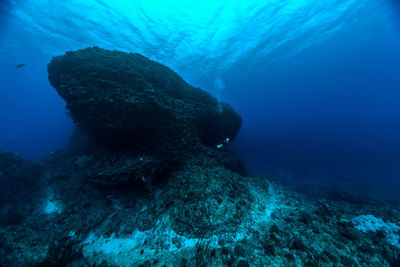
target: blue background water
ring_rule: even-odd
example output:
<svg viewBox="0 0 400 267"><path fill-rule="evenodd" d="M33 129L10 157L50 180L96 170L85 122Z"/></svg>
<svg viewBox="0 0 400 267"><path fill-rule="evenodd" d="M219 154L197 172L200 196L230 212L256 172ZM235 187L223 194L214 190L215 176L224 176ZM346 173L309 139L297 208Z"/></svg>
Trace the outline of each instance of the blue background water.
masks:
<svg viewBox="0 0 400 267"><path fill-rule="evenodd" d="M142 53L173 68L189 82L212 93L221 100L229 102L245 118L242 130L231 147L241 156L251 170L267 173L282 169L300 179L322 181L375 183L400 186L400 28L398 6L393 2L383 0L271 1L202 1L195 3L188 1L159 1L151 0L121 1L89 0L85 1L2 0L0 6L0 147L29 159L37 159L65 145L74 125L65 113L64 103L47 81L46 65L53 56L72 50L95 45L105 48ZM22 68L14 68L19 63L27 64Z"/></svg>

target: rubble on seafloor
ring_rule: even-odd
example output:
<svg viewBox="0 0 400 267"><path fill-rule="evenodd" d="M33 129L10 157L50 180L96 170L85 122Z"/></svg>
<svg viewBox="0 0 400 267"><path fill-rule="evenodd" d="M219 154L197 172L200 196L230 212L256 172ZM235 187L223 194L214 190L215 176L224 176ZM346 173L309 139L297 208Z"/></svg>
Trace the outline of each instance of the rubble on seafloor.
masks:
<svg viewBox="0 0 400 267"><path fill-rule="evenodd" d="M248 175L239 158L225 147L227 140L233 140L240 129L242 118L227 104L219 102L209 94L188 84L172 70L141 55L93 48L87 48L53 58L48 67L50 82L65 101L77 128L66 147L37 162L29 162L7 152L0 152L0 265L9 266L398 266L400 261L400 213L398 204L370 198L366 201L354 201L350 193L337 194L335 198L328 194L310 194L303 191L295 191L276 180L266 177Z"/></svg>

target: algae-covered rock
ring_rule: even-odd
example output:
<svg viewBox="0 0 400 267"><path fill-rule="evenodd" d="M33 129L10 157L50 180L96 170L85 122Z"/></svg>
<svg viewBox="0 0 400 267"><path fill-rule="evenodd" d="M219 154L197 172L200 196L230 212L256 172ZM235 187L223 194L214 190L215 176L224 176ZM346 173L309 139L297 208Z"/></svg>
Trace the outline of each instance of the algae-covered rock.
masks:
<svg viewBox="0 0 400 267"><path fill-rule="evenodd" d="M211 147L228 138L232 140L236 135L241 125L241 118L229 105L219 102L208 93L187 83L177 74L167 67L138 54L111 51L93 47L73 52L69 52L64 55L53 58L48 67L49 79L52 85L67 103L67 107L78 124L94 137L104 143L120 144L125 147L129 145L146 150L158 148L157 151L194 148L200 143Z"/></svg>
<svg viewBox="0 0 400 267"><path fill-rule="evenodd" d="M91 181L103 186L117 186L130 183L150 184L158 177L166 178L169 173L183 166L188 158L212 154L223 166L240 173L244 173L244 168L236 156L226 153L222 157L217 148L235 138L241 126L241 117L227 104L219 102L208 93L187 83L177 74L167 67L138 54L106 50L94 47L67 53L52 59L48 66L49 80L59 94L67 103L67 107L74 119L82 129L107 151L97 150L88 162L91 166L86 171Z"/></svg>

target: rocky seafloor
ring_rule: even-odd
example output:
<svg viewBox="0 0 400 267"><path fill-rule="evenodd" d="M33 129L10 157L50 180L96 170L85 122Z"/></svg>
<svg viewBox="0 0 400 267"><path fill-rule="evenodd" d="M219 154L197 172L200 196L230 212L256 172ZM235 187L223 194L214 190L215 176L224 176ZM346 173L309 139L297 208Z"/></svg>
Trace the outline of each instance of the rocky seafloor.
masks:
<svg viewBox="0 0 400 267"><path fill-rule="evenodd" d="M76 129L67 146L37 162L29 162L7 152L0 152L0 266L346 266L400 266L400 207L398 198L365 193L360 188L344 187L325 187L318 185L301 185L295 190L275 178L249 175L238 157L225 146L236 137L243 120L229 105L218 101L209 94L188 84L172 70L141 55L105 50L94 47L67 53L52 60L48 65L49 81L66 103L71 116L76 123Z"/></svg>

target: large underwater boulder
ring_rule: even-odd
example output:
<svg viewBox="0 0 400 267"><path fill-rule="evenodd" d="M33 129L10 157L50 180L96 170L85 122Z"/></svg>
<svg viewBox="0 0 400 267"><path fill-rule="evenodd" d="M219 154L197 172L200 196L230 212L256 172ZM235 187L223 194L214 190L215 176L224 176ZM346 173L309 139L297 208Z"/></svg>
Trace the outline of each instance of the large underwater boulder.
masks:
<svg viewBox="0 0 400 267"><path fill-rule="evenodd" d="M68 52L64 55L53 58L48 67L49 79L51 84L65 101L73 118L81 129L99 144L93 152L78 159L79 167L85 170L91 181L101 186L117 186L130 183L150 185L158 176L164 179L173 171L185 165L185 161L192 157L212 157L231 170L244 173L244 168L237 157L226 151L217 151L217 146L235 138L241 126L242 119L228 104L219 102L208 93L187 83L177 74L167 67L138 54L110 51L94 47L72 52Z"/></svg>
<svg viewBox="0 0 400 267"><path fill-rule="evenodd" d="M219 102L208 93L187 83L177 74L167 67L136 53L127 53L116 51L110 51L94 47L72 52L68 52L64 55L53 58L48 66L49 80L59 94L67 103L67 107L77 123L91 135L101 142L107 144L127 146L132 146L141 149L150 149L154 150L154 146L160 147L170 150L175 147L184 148L194 148L198 145L214 146L226 138L234 139L241 126L241 117L227 104Z"/></svg>

